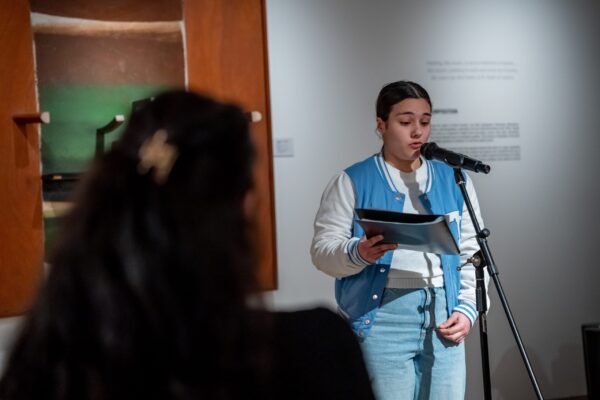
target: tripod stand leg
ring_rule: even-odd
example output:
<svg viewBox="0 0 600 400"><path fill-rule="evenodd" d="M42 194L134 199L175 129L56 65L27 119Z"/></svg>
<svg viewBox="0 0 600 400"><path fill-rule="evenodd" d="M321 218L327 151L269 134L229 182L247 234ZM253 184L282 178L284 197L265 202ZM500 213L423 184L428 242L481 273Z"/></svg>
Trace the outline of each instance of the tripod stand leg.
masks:
<svg viewBox="0 0 600 400"><path fill-rule="evenodd" d="M535 392L538 399L543 400L543 396L532 367L528 356L519 333L513 316L509 306L508 301L505 295L497 274L492 274L491 277L493 280L506 315L514 337L533 386Z"/></svg>
<svg viewBox="0 0 600 400"><path fill-rule="evenodd" d="M484 283L483 267L487 267L489 275L493 280L516 342L528 373L536 395L539 400L543 400L543 396L533 370L519 333L507 300L499 280L498 273L488 245L487 238L490 235L489 230L480 228L466 188L466 182L460 168L455 168L455 180L460 189L477 235L477 241L480 247L480 251L476 254L483 260L476 263L472 261L476 268L476 273L477 287L476 291L477 303L477 308L480 318L480 326L483 379L484 379L485 399L491 400L491 381L489 365L489 358L487 338L487 324L486 315L487 305L485 304L486 294L486 287ZM471 259L476 259L474 255Z"/></svg>

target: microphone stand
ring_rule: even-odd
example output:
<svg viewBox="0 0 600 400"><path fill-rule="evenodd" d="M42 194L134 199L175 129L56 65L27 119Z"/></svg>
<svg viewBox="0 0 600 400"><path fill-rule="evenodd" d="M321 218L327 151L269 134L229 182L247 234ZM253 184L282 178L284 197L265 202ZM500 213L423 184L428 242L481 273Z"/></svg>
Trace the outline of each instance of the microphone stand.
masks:
<svg viewBox="0 0 600 400"><path fill-rule="evenodd" d="M491 383L489 361L487 319L487 298L484 277L484 268L487 267L489 275L493 280L506 315L516 342L522 357L534 389L538 399L543 400L542 394L525 349L499 279L497 270L489 248L487 239L490 234L488 229L481 229L477 219L468 194L466 188L466 183L461 168L455 166L454 170L455 180L461 191L474 227L476 232L476 237L480 250L467 261L475 266L476 276L476 296L477 310L479 313L479 327L482 362L485 400L491 400Z"/></svg>

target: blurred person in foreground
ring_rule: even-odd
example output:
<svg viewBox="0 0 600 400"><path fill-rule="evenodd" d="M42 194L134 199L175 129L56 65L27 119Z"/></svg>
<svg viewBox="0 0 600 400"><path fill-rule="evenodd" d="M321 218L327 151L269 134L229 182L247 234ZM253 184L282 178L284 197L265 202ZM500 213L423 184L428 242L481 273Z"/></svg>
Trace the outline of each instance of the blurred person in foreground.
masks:
<svg viewBox="0 0 600 400"><path fill-rule="evenodd" d="M253 150L246 119L240 108L184 91L165 92L133 114L124 134L105 155L96 160L82 184L71 212L66 218L51 260L51 270L17 337L0 384L0 399L166 399L323 398L368 399L373 397L359 347L350 329L336 314L321 308L290 313L265 311L260 305L256 276L255 244L252 240L254 210L253 179Z"/></svg>

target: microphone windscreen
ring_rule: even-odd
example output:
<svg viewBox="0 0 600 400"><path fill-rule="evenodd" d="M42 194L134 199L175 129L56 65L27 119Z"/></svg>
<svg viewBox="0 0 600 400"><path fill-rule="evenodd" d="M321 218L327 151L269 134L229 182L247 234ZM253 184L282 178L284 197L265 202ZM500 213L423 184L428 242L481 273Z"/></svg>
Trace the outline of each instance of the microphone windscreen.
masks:
<svg viewBox="0 0 600 400"><path fill-rule="evenodd" d="M433 160L435 150L439 148L436 143L432 142L428 142L430 143L424 143L420 148L420 152L423 157L429 160Z"/></svg>

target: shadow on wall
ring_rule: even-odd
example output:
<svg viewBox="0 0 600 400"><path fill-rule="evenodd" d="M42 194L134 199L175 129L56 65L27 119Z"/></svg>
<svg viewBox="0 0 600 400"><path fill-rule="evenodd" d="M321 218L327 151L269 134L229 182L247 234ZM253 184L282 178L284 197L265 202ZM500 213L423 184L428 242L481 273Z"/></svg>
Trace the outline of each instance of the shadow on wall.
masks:
<svg viewBox="0 0 600 400"><path fill-rule="evenodd" d="M491 373L492 391L492 398L500 400L520 400L537 399L537 398L521 355L516 345L506 352L505 352L497 366ZM525 347L539 385L544 396L551 392L549 379L545 374L537 354L530 348Z"/></svg>
<svg viewBox="0 0 600 400"><path fill-rule="evenodd" d="M557 357L552 360L551 367L551 376L548 388L548 393L558 393L562 389L564 392L565 387L586 388L584 361L583 350L583 346L580 341L579 343L564 343L560 346ZM564 397L587 394L587 390L583 389L585 393L564 393ZM573 366L573 367L565 370L564 365Z"/></svg>
<svg viewBox="0 0 600 400"><path fill-rule="evenodd" d="M554 358L549 366L551 377L544 374L548 368L544 369L537 354L527 347L527 352L543 396L550 398L570 398L587 394L585 393L575 393L575 389L565 393L565 388L585 388L585 374L582 347L581 343L563 343L558 350L558 355ZM505 353L497 367L492 373L493 398L508 400L518 400L537 399L520 353L516 346ZM568 376L564 374L564 365L581 366L577 368L570 368Z"/></svg>

